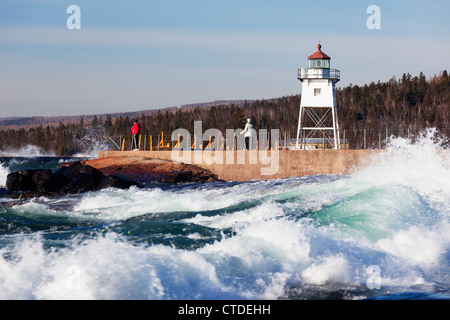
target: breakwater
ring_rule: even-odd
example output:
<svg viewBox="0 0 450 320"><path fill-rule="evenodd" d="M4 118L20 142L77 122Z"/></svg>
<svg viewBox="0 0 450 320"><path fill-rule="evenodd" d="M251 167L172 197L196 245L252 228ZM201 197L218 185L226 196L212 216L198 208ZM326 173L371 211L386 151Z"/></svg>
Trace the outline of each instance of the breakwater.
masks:
<svg viewBox="0 0 450 320"><path fill-rule="evenodd" d="M222 180L233 181L267 180L301 176L324 174L351 174L353 170L369 165L371 155L384 151L382 150L266 150L253 151L235 150L217 151L195 150L183 151L174 150L170 151L99 151L98 158L113 157L143 157L177 162L196 165L213 172Z"/></svg>

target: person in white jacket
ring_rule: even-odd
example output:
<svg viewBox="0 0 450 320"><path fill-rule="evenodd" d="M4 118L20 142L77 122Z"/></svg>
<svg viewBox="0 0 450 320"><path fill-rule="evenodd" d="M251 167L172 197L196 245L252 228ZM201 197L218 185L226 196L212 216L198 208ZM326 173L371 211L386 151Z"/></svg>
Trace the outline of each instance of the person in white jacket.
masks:
<svg viewBox="0 0 450 320"><path fill-rule="evenodd" d="M248 118L244 129L241 133L241 134L245 134L245 145L244 150L249 149L249 150L253 149L253 141L255 136L256 138L256 132L250 118Z"/></svg>

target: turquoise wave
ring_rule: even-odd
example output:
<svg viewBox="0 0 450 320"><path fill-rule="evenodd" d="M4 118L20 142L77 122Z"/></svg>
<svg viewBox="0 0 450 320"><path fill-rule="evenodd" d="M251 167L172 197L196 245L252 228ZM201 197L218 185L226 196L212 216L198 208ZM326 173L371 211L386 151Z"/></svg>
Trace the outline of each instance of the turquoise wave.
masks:
<svg viewBox="0 0 450 320"><path fill-rule="evenodd" d="M373 187L359 192L324 208L310 214L309 217L314 220L314 225L318 227L327 227L331 230L342 232L351 235L359 234L374 242L386 237L390 237L402 230L406 230L414 226L429 227L435 224L438 218L438 213L428 204L430 203L410 187L390 185L389 186Z"/></svg>

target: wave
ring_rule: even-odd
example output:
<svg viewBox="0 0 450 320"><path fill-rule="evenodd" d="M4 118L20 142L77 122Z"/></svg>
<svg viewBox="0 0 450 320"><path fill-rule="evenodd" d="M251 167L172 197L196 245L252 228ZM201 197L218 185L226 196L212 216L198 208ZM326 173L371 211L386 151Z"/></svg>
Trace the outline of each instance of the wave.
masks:
<svg viewBox="0 0 450 320"><path fill-rule="evenodd" d="M53 152L47 151L35 145L28 145L20 148L14 149L12 149L0 150L0 157L56 157L56 156Z"/></svg>
<svg viewBox="0 0 450 320"><path fill-rule="evenodd" d="M66 198L40 198L28 203L0 209L0 299L309 299L339 298L344 299L361 299L369 297L398 297L397 293L408 291L431 297L450 292L450 219L450 158L430 130L414 141L400 138L392 139L388 150L373 155L370 165L349 175L323 175L275 180L201 185L155 186L145 189L116 190L109 189Z"/></svg>

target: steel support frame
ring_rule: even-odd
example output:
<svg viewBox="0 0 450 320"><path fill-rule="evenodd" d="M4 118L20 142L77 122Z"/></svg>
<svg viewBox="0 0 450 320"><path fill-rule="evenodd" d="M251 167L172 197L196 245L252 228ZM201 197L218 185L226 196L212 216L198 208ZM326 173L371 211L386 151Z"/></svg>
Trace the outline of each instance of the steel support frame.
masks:
<svg viewBox="0 0 450 320"><path fill-rule="evenodd" d="M322 132L324 139L333 146L333 149L340 149L340 144L339 127L336 106L328 107L320 107L300 106L299 118L297 134L296 148L305 149L307 139L312 137L318 132ZM304 127L307 118L313 121L314 127ZM320 117L315 110L319 108L328 110ZM332 127L325 126L325 121L330 120L331 116Z"/></svg>

